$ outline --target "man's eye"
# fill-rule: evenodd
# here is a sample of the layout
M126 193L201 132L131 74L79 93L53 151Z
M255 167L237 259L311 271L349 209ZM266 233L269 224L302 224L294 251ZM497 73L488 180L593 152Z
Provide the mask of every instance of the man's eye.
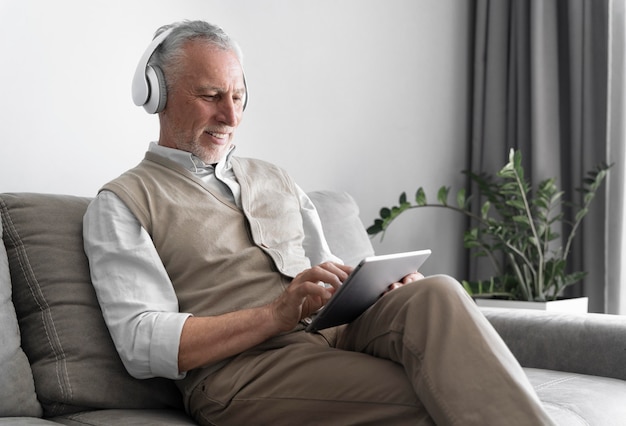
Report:
M218 96L213 94L211 95L203 95L203 98L208 101L212 101L216 100Z

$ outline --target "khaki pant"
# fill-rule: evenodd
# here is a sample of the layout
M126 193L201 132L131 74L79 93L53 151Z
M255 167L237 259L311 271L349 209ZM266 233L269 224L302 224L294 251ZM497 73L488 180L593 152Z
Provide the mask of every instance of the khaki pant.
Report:
M336 425L367 424L378 425L542 425L551 423L520 366L495 331L456 281L446 276L432 276L390 292L352 324L314 334L298 331L271 339L260 346L245 352L205 379L193 392L190 399L190 413L203 425Z

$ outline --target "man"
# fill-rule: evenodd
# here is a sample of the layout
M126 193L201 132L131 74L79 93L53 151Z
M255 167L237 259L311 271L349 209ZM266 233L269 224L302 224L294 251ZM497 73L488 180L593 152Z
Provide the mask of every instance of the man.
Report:
M128 371L137 378L160 376L178 380L188 412L201 424L413 424L506 425L551 424L516 360L458 283L447 276L423 277L415 272L389 287L390 291L352 324L313 333L304 332L304 320L325 304L352 270L329 252L317 214L309 199L284 171L266 162L233 157L233 139L248 98L239 49L220 28L195 20L161 28L140 65L135 83L163 77L165 95L149 99L159 87L134 88L135 101L160 116L159 144L151 144L145 158L138 166L106 185L90 206L84 218L85 249L90 261L93 282L110 332Z

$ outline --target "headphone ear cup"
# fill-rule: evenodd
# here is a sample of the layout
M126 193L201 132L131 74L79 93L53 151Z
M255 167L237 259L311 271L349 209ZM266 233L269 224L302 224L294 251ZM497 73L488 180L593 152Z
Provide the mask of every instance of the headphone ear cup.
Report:
M148 99L144 105L144 109L151 114L162 112L165 107L167 102L167 90L166 83L163 71L158 66L152 65L148 65L146 68L146 77L149 88L149 94Z

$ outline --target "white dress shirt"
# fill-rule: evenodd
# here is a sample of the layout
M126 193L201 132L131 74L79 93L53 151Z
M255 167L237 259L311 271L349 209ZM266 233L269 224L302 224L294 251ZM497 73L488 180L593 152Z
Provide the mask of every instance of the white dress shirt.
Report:
M179 312L178 301L172 284L149 235L123 202L111 191L101 191L88 208L84 218L84 237L85 251L89 259L92 279L107 325L126 368L132 376L139 378L162 377L173 379L183 379L186 373L178 371L178 351L183 324L191 314ZM240 188L229 161L234 148L217 165L207 165L191 153L165 147L151 143L148 150L180 164L208 184L212 190L217 191L240 207ZM305 237L303 244L307 256L313 265L326 261L342 262L331 253L325 239L317 211L308 196L298 186Z

